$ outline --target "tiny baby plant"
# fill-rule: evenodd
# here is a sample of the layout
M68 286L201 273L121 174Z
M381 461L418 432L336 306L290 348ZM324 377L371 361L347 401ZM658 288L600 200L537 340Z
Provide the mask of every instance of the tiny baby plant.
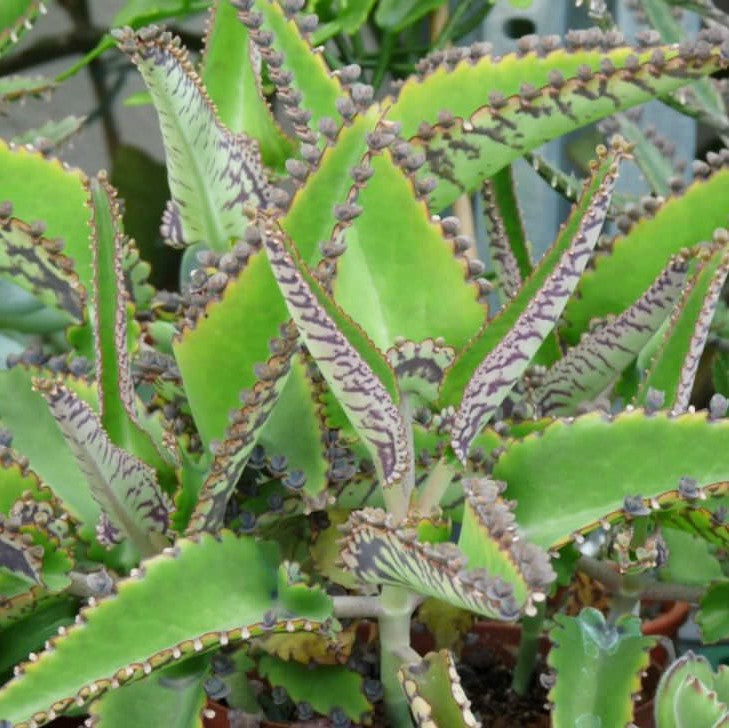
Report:
M195 65L177 38L132 9L110 37L137 67L159 117L171 197L160 222L164 240L183 251L180 291L155 290L136 244L125 232L124 203L104 172L86 174L31 146L0 141L0 275L31 298L33 307L2 320L2 328L29 346L0 375L0 724L27 728L75 715L90 725L201 726L220 712L232 720L326 720L326 725L475 726L488 720L461 682L458 653L472 615L523 626L512 689L524 695L541 667L553 726L629 725L655 638L643 635L634 608L641 597L683 597L702 606L697 618L709 642L729 633L724 555L729 539L725 517L729 477L727 400L718 392L697 412L691 398L729 269L729 151L711 153L687 186L656 174L656 139L622 113L656 97L671 103L715 103L714 118L726 114L712 74L729 66L729 31L714 23L690 43L645 32L633 46L601 15L602 30L573 31L565 38L521 38L516 52L499 58L485 43L434 51L388 94L377 95L354 64L329 68L330 51L311 46L318 21L299 0L218 0L210 7L202 57ZM547 253L534 261L524 232L511 164L526 155L574 205ZM654 705L658 725L675 726L699 709L719 726L727 714L722 679L691 656L666 671ZM577 182L533 156L540 144L599 120L622 134L597 147L586 178ZM487 270L449 208L461 195L481 196L493 270ZM608 617L591 605L569 615L558 594L580 570L614 593ZM613 194L622 165L635 157L656 193L637 202ZM412 643L413 625L430 615L443 644L421 655ZM27 1L1 22L15 35L41 4ZM394 22L393 2L374 8L374 22ZM536 653L545 633L552 643L544 667ZM458 615L458 629L443 629L437 614ZM263 91L272 87L278 114Z

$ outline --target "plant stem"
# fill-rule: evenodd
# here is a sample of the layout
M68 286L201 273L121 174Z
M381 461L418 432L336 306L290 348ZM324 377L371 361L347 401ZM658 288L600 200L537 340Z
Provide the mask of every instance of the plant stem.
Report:
M522 622L521 639L512 681L512 688L516 694L522 696L526 695L533 676L545 614L545 602L536 604L537 614L532 617L525 617Z
M451 482L454 474L453 468L446 462L444 458L441 458L430 473L420 490L417 500L417 508L424 515L428 515L433 509L437 507Z
M381 605L379 597L369 596L333 596L334 615L338 618L371 618L380 617L383 613L383 609Z
M409 707L397 676L403 661L403 655L410 653L410 631L411 617L415 602L412 594L402 587L384 585L380 596L382 611L379 620L380 660L380 679L383 685L388 724L394 728L412 728L412 723Z
M639 598L660 601L683 601L695 604L699 603L707 590L703 587L650 580L641 580ZM611 592L616 593L621 590L621 577L609 562L605 562L583 555L578 562L578 569L600 582Z

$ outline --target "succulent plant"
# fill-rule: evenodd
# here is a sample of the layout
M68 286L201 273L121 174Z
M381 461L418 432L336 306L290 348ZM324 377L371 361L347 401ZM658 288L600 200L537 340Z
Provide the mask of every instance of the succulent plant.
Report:
M665 543L693 538L709 562L729 540L723 518L729 483L727 400L717 392L706 411L691 407L691 395L727 274L729 153L709 155L689 187L647 174L662 191L636 204L613 195L621 163L634 155L643 168L655 161L657 144L622 111L689 86L704 103L716 86L711 74L729 65L729 35L713 24L694 41L663 45L650 33L631 47L615 29L574 31L565 40L522 38L516 53L498 58L485 44L435 51L390 95L378 97L352 64L332 70L310 40L317 22L296 0L217 0L211 11L199 70L174 36L134 15L112 37L138 67L159 117L171 196L160 225L165 241L184 250L180 291L154 291L136 244L124 233L123 204L104 172L89 176L30 146L0 143L0 273L32 297L35 308L3 324L32 347L10 357L0 382L0 665L14 676L0 688L0 718L15 726L39 726L72 711L90 710L90 724L165 724L174 706L185 705L179 725L200 725L207 695L243 712L286 718L326 714L334 725L373 721L374 704L383 697L389 725L477 725L449 650L419 656L410 645L411 621L426 597L473 614L525 625L515 687L522 691L534 669L534 641L550 621L553 725L570 726L586 714L605 725L627 725L653 639L641 636L639 619L625 614L640 594L661 589L652 572L673 565ZM609 116L624 135L598 147L587 178L578 183L531 157L574 204L550 249L535 262L523 231L511 164L547 141ZM576 616L550 613L545 600L578 569L594 574L620 595L610 620L591 608ZM449 207L460 196L477 192L484 202L494 272L487 271ZM728 630L722 580L704 595L702 613L717 640ZM376 664L362 659L358 620L376 620L380 640ZM281 125L262 94L264 79L274 85ZM602 534L600 560L575 549ZM574 692L574 676L587 674L594 690ZM396 28L400 22L383 1L376 11ZM251 671L271 689L256 695ZM607 219L616 222L617 236L602 235Z

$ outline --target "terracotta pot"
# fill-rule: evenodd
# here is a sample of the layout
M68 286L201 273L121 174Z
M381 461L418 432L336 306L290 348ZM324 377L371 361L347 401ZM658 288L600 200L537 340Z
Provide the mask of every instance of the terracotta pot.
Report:
M665 636L672 640L676 639L680 628L686 620L692 606L686 602L666 602L662 604L662 612L657 616L649 620L644 620L642 626L642 631L644 635L650 635Z

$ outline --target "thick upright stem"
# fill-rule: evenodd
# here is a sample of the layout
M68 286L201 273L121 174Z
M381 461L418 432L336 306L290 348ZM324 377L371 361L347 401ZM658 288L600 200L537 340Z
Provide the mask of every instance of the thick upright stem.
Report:
M380 657L381 680L384 690L388 724L394 728L412 728L412 722L408 704L397 677L398 671L402 664L404 655L410 653L410 631L411 617L415 602L411 593L401 587L383 586L381 597L382 613L379 619Z
M417 508L421 514L428 515L433 509L437 507L453 478L454 470L444 459L440 459L428 476L425 482L420 489L417 502Z
M545 615L545 604L540 602L537 606L537 614L532 617L525 617L522 623L521 637L517 659L512 681L512 688L516 694L523 696L527 693L532 679Z

